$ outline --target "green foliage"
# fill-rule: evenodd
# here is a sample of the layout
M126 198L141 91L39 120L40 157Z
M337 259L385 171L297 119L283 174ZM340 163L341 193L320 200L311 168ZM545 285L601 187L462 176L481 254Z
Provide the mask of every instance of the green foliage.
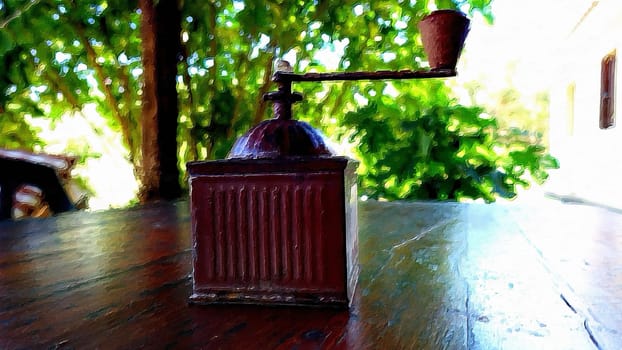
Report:
M420 0L416 1L374 0L332 2L328 1L276 0L252 1L223 0L219 1L181 1L183 46L178 69L179 121L178 138L181 170L188 160L223 158L236 138L269 115L269 107L260 97L275 87L271 80L273 59L295 56L294 68L296 72L334 70L343 71L418 68L426 67L417 24L434 2L440 8L460 8L471 13L480 12L491 21L490 0ZM309 122L335 138L348 138L356 144L362 164L361 177L362 191L374 197L397 198L435 198L442 199L481 198L492 201L495 195L513 196L516 185L526 184L525 176L529 172L537 181L546 178L545 168L555 165L542 149L512 137L502 144L494 140L499 136L494 118L482 116L481 110L455 105L443 81L411 81L387 83L302 83L293 87L305 94L305 101L295 106L295 117ZM0 129L5 124L19 131L21 145L37 143L34 131L23 124L24 116L58 119L66 110L82 110L85 104L94 103L111 128L122 133L133 164L140 169L140 121L142 88L140 18L136 1L105 0L38 0L27 2L16 0L0 0L0 60L4 61L0 77ZM337 57L333 66L326 68L328 56ZM7 140L7 134L0 133L0 146Z
M129 148L133 163L139 163L133 156L139 153L140 137L138 122L140 115L140 84L139 74L132 74L134 69L140 69L140 38L137 29L140 17L136 10L136 1L95 1L45 0L24 1L16 0L0 0L0 61L4 62L0 70L0 124L13 123L6 113L14 111L16 120L25 117L39 118L43 117L59 120L62 115L70 111L80 111L88 103L96 104L98 110L108 121L110 127L123 133L125 144ZM33 129L22 127L17 135L25 141L22 146L28 146L36 137ZM0 133L0 145L14 134Z
M28 85L28 78L27 73L23 68L16 65L15 62L21 59L21 55L12 37L5 31L0 30L0 147L7 148L18 148L30 150L42 143L36 135L36 130L28 124L25 118L34 115L40 115L41 111L37 104L33 102L29 95L31 91L24 89L17 88Z
M529 177L541 184L547 177L546 169L557 168L557 161L545 153L544 147L532 144L520 137L508 138L502 143L497 134L499 130L496 119L484 114L480 108L437 104L433 101L418 105L406 104L385 104L381 101L347 114L343 122L353 128L351 139L358 144L358 156L362 160L361 173L362 193L373 198L398 199L435 199L444 200L483 199L488 202L495 201L497 196L511 198L516 195L517 186L527 187Z
M36 135L36 130L31 126L17 113L10 110L0 114L0 148L34 150L36 146L41 146L42 142Z

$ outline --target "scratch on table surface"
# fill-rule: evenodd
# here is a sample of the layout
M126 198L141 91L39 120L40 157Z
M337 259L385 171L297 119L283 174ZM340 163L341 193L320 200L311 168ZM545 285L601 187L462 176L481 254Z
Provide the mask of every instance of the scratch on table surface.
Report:
M384 262L376 272L370 275L370 281L374 282L379 275L384 271L390 261L395 258L395 254L397 250L407 246L411 244L420 240L425 237L430 233L435 231L442 227L446 226L457 221L454 219L449 219L443 220L423 229L419 232L413 236L407 239L403 240L387 249L383 249L382 251L388 253L386 258Z
M588 334L590 339L596 348L600 350L602 348L599 343L596 339L589 325L588 319L585 319L583 323L584 327Z
M564 295L563 292L560 296L562 300L570 309L573 313L577 314L577 312L573 305L572 305Z
M393 246L388 250L391 255L398 249L405 246L417 241L421 239L431 232L432 232L443 226L445 226L450 223L457 221L454 219L448 219L450 220L445 220L430 226L424 229L420 232L414 236L408 239L404 240L397 244Z

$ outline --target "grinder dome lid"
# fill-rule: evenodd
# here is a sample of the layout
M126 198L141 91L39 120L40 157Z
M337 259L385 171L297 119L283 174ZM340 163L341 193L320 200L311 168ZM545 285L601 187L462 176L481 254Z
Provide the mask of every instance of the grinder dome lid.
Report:
M334 154L327 145L327 143L321 133L305 122L289 119L272 119L261 122L251 129L237 140L226 158L231 159L235 158L252 159L270 159L294 157L330 156Z

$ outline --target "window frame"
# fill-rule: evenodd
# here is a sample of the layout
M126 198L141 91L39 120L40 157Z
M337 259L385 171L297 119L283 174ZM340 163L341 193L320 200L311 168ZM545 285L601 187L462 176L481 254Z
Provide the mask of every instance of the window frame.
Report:
M616 77L616 51L614 50L601 59L601 81L600 104L599 127L604 130L615 126L615 111L616 97L615 93Z

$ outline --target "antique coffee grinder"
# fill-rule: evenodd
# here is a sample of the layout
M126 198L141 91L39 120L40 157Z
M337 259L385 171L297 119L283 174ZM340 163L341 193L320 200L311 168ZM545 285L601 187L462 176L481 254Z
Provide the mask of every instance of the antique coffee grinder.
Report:
M456 76L455 66L469 28L469 21L460 11L440 10L429 15L419 23L425 48L432 70L415 70L294 74L286 64L272 76L279 90L265 95L263 99L273 101L274 119L264 121L239 138L225 160L189 162L187 166L189 172L193 254L193 293L189 299L194 303L237 303L303 305L348 307L353 298L359 272L358 253L356 162L346 157L335 155L319 133L307 123L292 119L292 104L302 100L302 95L292 91L292 83L346 80L417 79Z

